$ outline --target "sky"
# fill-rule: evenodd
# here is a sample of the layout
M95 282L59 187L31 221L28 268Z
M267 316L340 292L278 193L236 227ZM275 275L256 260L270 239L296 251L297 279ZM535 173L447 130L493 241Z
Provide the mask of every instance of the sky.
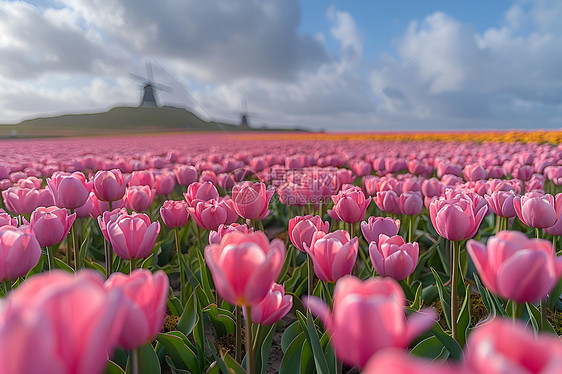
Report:
M398 131L562 129L562 21L562 2L555 0L401 1L319 0L72 0L12 1L0 0L0 124L16 123L24 119L70 113L92 113L108 110L114 106L139 106L143 81L132 79L132 74L147 77L147 64L151 67L155 83L167 88L156 96L160 104L186 108L207 120L238 122L242 111L248 111L250 124L332 131Z

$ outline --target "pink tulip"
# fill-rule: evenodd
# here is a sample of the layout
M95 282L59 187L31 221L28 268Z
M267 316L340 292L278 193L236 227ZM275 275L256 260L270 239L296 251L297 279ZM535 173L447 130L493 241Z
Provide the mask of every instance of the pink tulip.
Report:
M389 348L380 351L371 357L365 366L361 374L385 374L389 373L396 374L474 374L476 373L468 372L464 366L456 365L452 365L446 362L438 361L432 361L425 359L418 358L414 355L410 355L406 350L397 348Z
M173 191L175 187L176 183L176 178L174 174L170 172L165 172L155 177L155 185L156 193L160 195L170 195Z
M191 205L191 202L196 199L208 201L209 200L219 200L219 194L215 186L209 181L203 183L195 182L189 185L187 189L187 193L184 193L185 200Z
M88 271L81 271L76 275L57 270L37 275L26 281L11 294L0 313L0 372L13 374L28 373L57 374L61 373L94 374L102 373L107 365L107 359L116 346L117 338L116 332L123 321L124 315L119 311L123 296L119 290L106 291L99 273Z
M154 199L155 194L155 190L146 185L141 185L137 186L131 186L127 188L126 193L126 199L128 208L134 211L139 212L146 211L151 206Z
M24 179L21 179L17 181L17 185L21 186L23 188L28 188L41 189L42 184L42 180L38 178L33 176L30 176Z
M182 227L186 225L189 218L189 214L187 210L188 206L187 202L182 200L183 201L166 200L160 210L161 217L164 224L169 228Z
M179 165L179 164L174 167L174 173L177 179L178 184L182 186L188 186L193 183L197 181L198 174L196 168L190 165Z
M422 196L420 192L405 192L400 195L398 200L399 208L402 214L412 216L420 214L423 208L423 201Z
M56 205L62 208L73 209L79 208L85 204L88 198L90 192L83 173L77 172L72 174L56 172L47 180L48 188L52 194Z
M92 204L90 212L90 217L96 219L105 212L109 211L109 202L105 201L99 200L93 191L89 194L89 200ZM125 195L122 199L115 201L111 201L112 209L121 208L126 206L126 199Z
M93 180L93 190L97 198L102 201L116 201L122 199L125 194L125 190L131 176L124 178L122 172L118 169L107 170L101 170L96 173Z
M421 188L421 191L424 196L428 197L439 196L442 194L443 190L443 185L441 181L439 179L435 178L431 178L423 181Z
M562 361L562 343L558 337L545 333L536 334L531 330L526 329L524 325L507 320L496 318L494 320L474 330L468 339L464 361L468 369L475 373L497 374L512 373L529 373L552 374L559 373Z
M317 231L329 232L329 222L322 222L321 216L306 215L308 216L297 216L289 220L288 234L293 245L302 252L305 252L304 245L310 247L313 235Z
M8 225L0 227L0 282L14 279L25 276L38 262L41 255L41 249L36 237L32 234L23 226L19 229L13 226Z
M195 221L199 227L209 230L217 230L220 225L226 223L227 217L227 210L228 208L225 203L215 200L205 201L196 199L191 202L191 206L186 208L190 215Z
M232 232L227 234L222 238L221 243L208 245L204 250L205 258L210 270L218 293L229 303L233 305L255 305L265 298L280 272L284 262L286 249L283 240L275 239L270 242L262 231L246 234L239 232Z
M361 228L363 235L365 239L368 243L374 242L378 242L380 234L384 234L388 236L393 236L398 234L400 227L400 220L397 219L395 220L390 217L375 217L371 216L367 222L361 222Z
M39 207L31 214L30 223L30 227L40 245L44 247L49 247L61 242L68 234L73 223L76 217L76 214L68 215L67 210L63 208L59 208L55 206L49 207Z
M285 291L283 286L274 282L265 298L260 302L252 306L251 311L252 322L262 325L271 325L282 319L291 309L293 305L293 300L291 295L285 295ZM244 308L244 315L246 318L246 308Z
M29 214L38 207L50 206L54 205L54 200L50 191L46 189L30 189L18 187L11 187L2 192L3 200L6 207L9 211L15 214Z
M465 180L469 181L473 181L482 180L487 178L487 172L483 165L479 164L469 164L464 167L463 172L463 173Z
M513 203L515 196L512 192L500 191L496 191L489 195L484 196L486 200L495 214L501 217L506 217L508 218L515 217L516 213Z
M549 194L543 194L539 192L529 192L522 196L514 197L514 205L518 218L526 225L535 228L544 228L551 227L556 221L556 212L554 204L554 197Z
M154 188L154 175L151 171L145 170L141 170L139 171L134 171L131 175L131 177L128 183L128 187L135 186L149 186L150 188Z
M122 215L127 214L127 210L124 208L117 208L113 210L105 212L101 215L97 217L98 224L103 235L106 241L110 242L110 240L107 231L107 225L111 222L115 221L119 217Z
M369 246L369 252L371 260L377 273L382 276L387 276L395 279L398 281L405 279L413 272L417 265L419 253L419 246L417 242L410 243L406 243L401 236L397 235L390 237L381 233L378 242L371 242Z
M225 223L227 225L233 224L233 223L237 222L240 217L237 212L235 208L235 205L233 200L230 195L226 195L226 196L219 198L219 203L223 206L227 213L227 217Z
M118 345L123 348L129 350L139 347L154 340L162 328L164 321L169 285L168 277L161 269L153 274L148 270L144 269L137 269L128 275L120 273L113 273L105 283L107 290L118 289L123 294L122 305L125 315L124 323L119 328Z
M457 241L472 238L476 233L484 217L487 210L487 206L482 206L479 210L475 210L473 203L469 198L461 195L449 200L442 197L431 202L429 211L431 220L434 227L440 236L453 241Z
M151 223L150 218L145 214L138 214L134 212L130 215L126 214L121 215L115 220L107 223L107 233L116 255L127 260L145 258L149 256L153 248L160 231L160 222Z
M254 232L253 228L249 228L244 224L233 223L228 225L221 224L216 231L212 229L209 233L209 244L220 244L223 237L227 234L231 232L237 231L246 234L252 233Z
M495 236L489 237L487 245L473 240L467 242L467 250L472 259L484 285L496 294L502 297L511 299L519 303L540 301L555 286L562 273L562 258L556 257L551 243L545 240L533 239L528 239L523 233L514 231L502 231Z
M11 216L2 209L0 207L0 227L7 225L15 226L16 228L18 225L18 219Z
M404 348L408 346L415 337L432 326L438 318L437 313L430 308L406 317L404 311L406 303L404 294L400 286L393 278L371 278L364 282L352 276L346 276L338 281L335 288L333 303L333 312L321 299L314 297L309 297L304 300L305 306L309 307L312 313L320 317L331 337L330 341L338 358L350 366L356 365L363 368L371 356L381 349L392 347Z
M556 219L555 223L551 226L545 229L546 232L551 235L556 236L562 236L562 193L560 193L556 195L555 200L555 205Z
M349 223L354 223L362 221L365 217L366 211L371 201L371 198L366 199L364 194L360 187L353 186L353 187L340 191L337 195L333 195L332 198L334 205L333 209L327 211L328 213L333 219Z
M399 198L396 192L392 190L379 191L374 199L377 206L384 212L396 214L401 214L399 203Z
M232 198L234 201L234 207L236 211L242 218L256 220L260 220L266 217L269 212L269 203L275 191L266 188L265 184L261 183L243 182L245 183L234 186L232 190Z
M313 262L314 271L318 278L326 282L335 282L342 277L351 273L358 254L358 237L351 239L349 233L344 230L338 230L327 234L322 231L317 231L313 234L310 247L304 245L305 250L310 256Z

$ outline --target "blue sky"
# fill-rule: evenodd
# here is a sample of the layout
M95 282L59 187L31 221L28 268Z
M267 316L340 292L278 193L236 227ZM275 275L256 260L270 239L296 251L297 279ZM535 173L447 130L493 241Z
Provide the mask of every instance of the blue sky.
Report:
M249 111L251 124L347 131L502 129L562 128L562 15L562 2L554 0L437 1L281 0L161 0L88 0L0 1L0 123L12 123L37 116L100 111L119 105L137 106L140 99L142 85L130 78L130 74L146 75L146 62L152 63L155 80L173 89L158 95L160 104L185 107L206 119L237 122L245 102Z

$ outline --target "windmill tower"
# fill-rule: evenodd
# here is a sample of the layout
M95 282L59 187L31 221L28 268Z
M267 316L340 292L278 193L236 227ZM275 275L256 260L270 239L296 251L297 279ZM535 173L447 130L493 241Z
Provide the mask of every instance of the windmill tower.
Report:
M172 90L168 87L160 84L154 84L154 79L152 65L147 61L146 66L147 77L142 77L135 74L130 74L132 78L142 83L142 94L141 101L138 107L154 108L158 108L159 105L156 99L156 95L157 91L162 91L169 92Z

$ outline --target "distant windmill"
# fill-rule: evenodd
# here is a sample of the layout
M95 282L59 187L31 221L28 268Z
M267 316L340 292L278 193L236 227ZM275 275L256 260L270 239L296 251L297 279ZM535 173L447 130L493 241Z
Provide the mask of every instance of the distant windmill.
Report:
M250 129L249 120L249 116L250 114L247 109L247 104L245 99L243 102L243 109L241 113L241 117L240 126L241 129Z
M155 83L151 64L148 61L146 64L147 77L145 78L135 74L130 73L131 78L135 79L143 84L142 90L143 90L141 103L140 103L139 107L155 108L159 107L157 100L155 95L157 90L168 92L170 92L171 88L167 86Z

